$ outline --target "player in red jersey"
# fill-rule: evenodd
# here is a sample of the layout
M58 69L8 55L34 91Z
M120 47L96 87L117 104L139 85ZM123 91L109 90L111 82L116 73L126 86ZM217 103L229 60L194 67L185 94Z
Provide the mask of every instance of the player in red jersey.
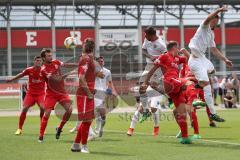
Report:
M56 139L59 139L63 127L70 117L72 112L72 102L69 96L64 87L64 80L65 76L61 72L61 67L73 67L77 66L77 64L71 63L64 63L58 60L53 60L52 56L52 52L51 49L43 49L41 52L41 57L43 58L44 62L44 63L41 69L41 74L47 85L46 95L44 103L45 112L43 117L41 123L39 138L39 142L43 142L44 133L48 122L49 117L57 102L61 104L65 110L65 112L62 118L62 120L58 127L56 129Z
M82 121L81 125L79 126L78 131L71 149L72 152L76 152L89 153L88 147L87 146L87 142L89 130L91 124L93 119L94 119L94 97L95 89L94 91L95 79L95 74L96 76L95 70L94 55L93 57L94 48L95 44L93 40L89 38L87 38L84 42L83 52L81 57L80 57L78 69L79 82L79 86L76 97L77 99L78 117L79 121ZM81 149L80 147L80 143L82 144Z
M26 118L27 113L29 108L35 105L35 103L37 103L40 109L40 116L41 120L44 113L44 108L43 106L45 94L45 83L40 75L42 60L40 56L36 56L34 59L34 63L33 66L27 68L20 73L18 74L14 77L6 81L8 82L8 83L21 78L25 76L28 76L28 89L26 95L24 99L23 106L19 119L19 122L17 132L16 130L15 135L21 135L24 122Z
M179 65L186 62L188 60L184 57L177 54L180 52L178 48L178 43L174 41L170 41L167 45L167 48L168 52L159 56L154 62L154 66L149 72L144 82L141 86L140 89L144 92L148 86L149 80L155 71L160 67L162 71L163 75L163 79L164 87L166 94L173 100L174 104L176 107L173 112L176 120L180 128L182 133L182 137L179 141L184 144L188 144L192 142L191 141L188 137L187 116L187 97L185 91L187 87L187 86L191 84L192 83L183 78L179 78ZM182 53L185 54L185 52Z

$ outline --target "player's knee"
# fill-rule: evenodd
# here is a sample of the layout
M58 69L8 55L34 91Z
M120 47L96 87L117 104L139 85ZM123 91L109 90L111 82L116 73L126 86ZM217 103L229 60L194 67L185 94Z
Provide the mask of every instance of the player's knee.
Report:
M22 110L22 112L26 112L24 113L28 112L29 107L24 107Z

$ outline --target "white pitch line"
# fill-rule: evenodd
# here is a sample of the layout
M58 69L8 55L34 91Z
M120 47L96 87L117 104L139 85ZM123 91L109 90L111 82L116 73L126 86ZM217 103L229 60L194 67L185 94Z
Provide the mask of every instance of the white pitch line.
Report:
M235 143L222 141L214 140L200 139L196 141L199 141L208 142L221 144L232 145L236 146L240 146L240 143ZM106 132L110 132L119 133L126 134L126 132L114 130L105 130ZM141 132L134 132L135 134L142 135L151 136L153 135ZM175 138L176 140L176 137L174 136L161 136L160 134L160 137L171 138Z

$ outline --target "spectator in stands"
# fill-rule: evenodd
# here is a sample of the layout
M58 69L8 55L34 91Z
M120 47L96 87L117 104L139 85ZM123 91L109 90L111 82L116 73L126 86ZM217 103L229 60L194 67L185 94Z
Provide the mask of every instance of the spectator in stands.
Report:
M235 74L233 71L232 76L231 84L234 91L234 95L236 96L236 100L238 104L239 102L239 85L240 83L238 78L236 74L236 72Z
M232 90L227 90L227 92L225 96L224 95L224 100L225 108L236 108L236 100L235 95L234 95Z

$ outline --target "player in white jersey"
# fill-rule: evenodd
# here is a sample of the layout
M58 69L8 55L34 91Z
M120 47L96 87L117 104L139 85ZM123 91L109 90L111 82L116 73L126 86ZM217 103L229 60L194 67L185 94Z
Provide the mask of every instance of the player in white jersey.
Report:
M134 128L139 118L139 114L142 113L142 118L140 122L144 121L149 115L150 117L150 109L153 115L154 125L154 129L153 134L154 136L158 135L159 131L159 111L161 96L157 91L153 90L153 88L155 89L160 83L161 78L162 74L160 69L158 69L154 74L150 80L151 84L150 86L152 86L147 89L147 92L141 92L139 89L140 99L137 99L137 111L134 113L130 127L128 130L127 135L131 136L133 133ZM141 85L144 81L146 76L151 68L154 66L153 61L161 54L166 52L167 51L165 42L162 39L156 35L156 30L152 27L148 27L145 31L145 37L144 42L142 48L142 52L145 57L146 55L146 60L147 64L144 71L141 76L139 81Z
M214 56L215 56L219 59L225 62L228 67L232 67L233 66L232 62L223 55L216 47L216 45L214 39L214 33L213 31L215 27L218 23L219 19L218 13L224 12L227 11L227 7L223 7L218 9L214 12L208 15L208 16L199 27L196 32L194 36L191 40L189 44L189 48L191 49L191 55L188 64L192 73L193 73L198 81L199 86L203 88L204 92L204 97L207 104L210 110L211 114L210 116L212 120L219 122L224 122L225 120L219 117L216 113L216 111L214 107L214 103L210 84L208 74L211 74L215 72L215 70L213 64L206 58L205 53L209 47L211 51Z
M106 111L107 113L106 106L106 96L111 96L112 94L113 87L112 80L111 71L108 69L104 67L104 59L101 55L100 57L96 58L96 60L99 64L101 68L100 71L104 76L103 78L99 77L100 76L96 77L95 82L95 89L96 91L94 100L96 113L96 132L98 133L99 137L102 137L103 132L103 128L105 124L106 116Z

